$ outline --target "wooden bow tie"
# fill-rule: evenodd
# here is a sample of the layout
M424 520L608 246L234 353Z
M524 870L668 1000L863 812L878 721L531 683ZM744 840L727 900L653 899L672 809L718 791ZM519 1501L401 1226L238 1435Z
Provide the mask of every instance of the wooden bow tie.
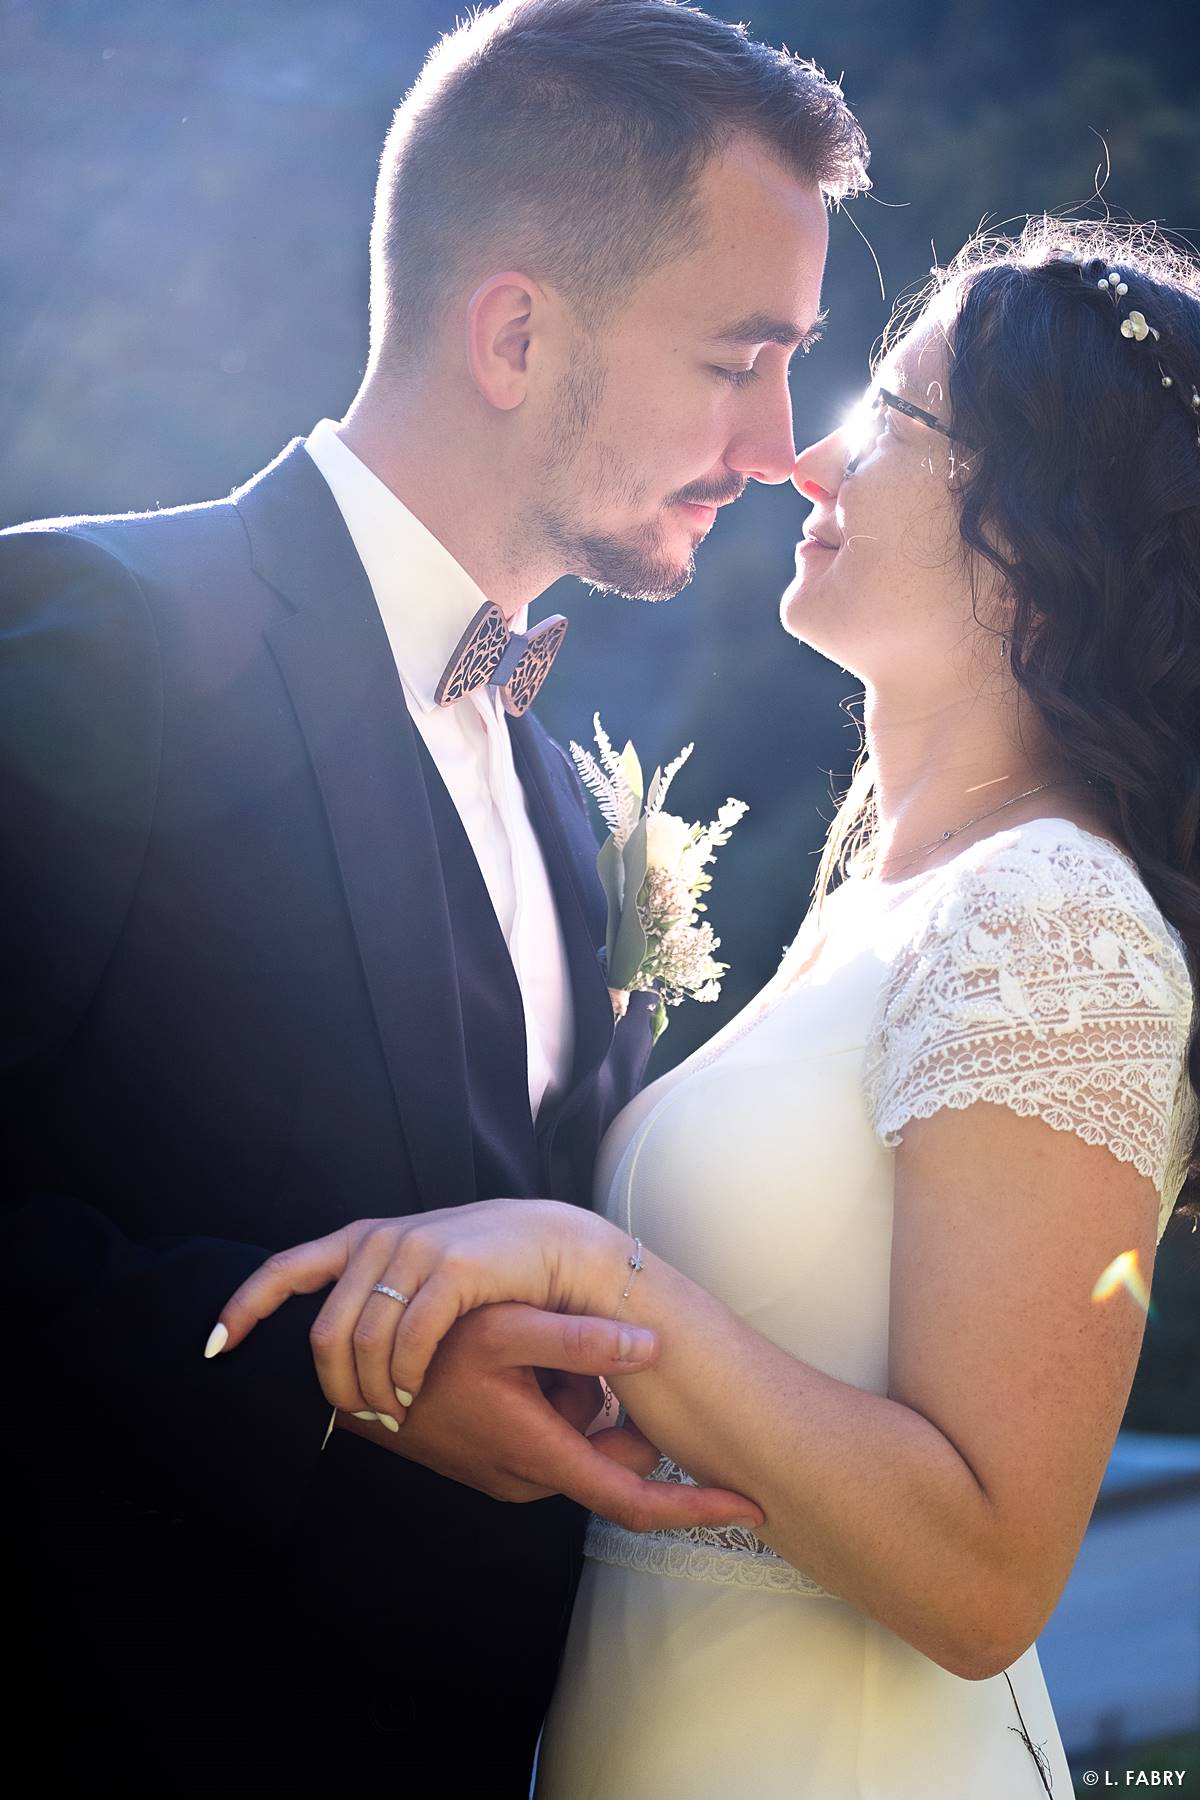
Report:
M533 702L562 644L569 623L563 615L552 615L524 635L510 632L499 608L489 601L477 611L448 662L435 691L436 704L447 708L486 683L498 688L506 712L519 718Z

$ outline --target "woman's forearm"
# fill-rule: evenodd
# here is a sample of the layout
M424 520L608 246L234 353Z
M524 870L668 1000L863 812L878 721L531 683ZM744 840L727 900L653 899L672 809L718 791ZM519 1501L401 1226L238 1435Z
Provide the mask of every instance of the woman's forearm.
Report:
M698 1480L732 1487L759 1502L768 1521L757 1535L829 1592L849 1602L955 1673L974 1679L995 1673L1024 1649L1041 1622L1029 1597L1019 1594L992 1504L967 1463L940 1430L911 1408L830 1377L779 1349L667 1263L644 1250L644 1271L635 1277L620 1316L661 1333L661 1356L654 1370L615 1382L616 1392L641 1430Z

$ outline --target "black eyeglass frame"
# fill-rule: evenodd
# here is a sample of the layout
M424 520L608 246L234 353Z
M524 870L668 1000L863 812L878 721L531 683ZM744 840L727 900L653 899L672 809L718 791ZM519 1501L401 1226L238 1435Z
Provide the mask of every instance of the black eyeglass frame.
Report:
M876 402L912 418L953 441L961 443L973 450L978 450L980 446L940 421L937 417L927 410L880 387L876 392ZM845 472L852 475L863 453L859 453L847 461Z

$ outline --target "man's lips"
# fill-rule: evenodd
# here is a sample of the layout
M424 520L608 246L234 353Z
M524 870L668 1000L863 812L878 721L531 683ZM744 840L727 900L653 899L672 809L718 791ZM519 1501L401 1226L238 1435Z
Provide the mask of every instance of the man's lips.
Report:
M678 497L670 504L685 515L694 523L707 527L711 526L719 509L732 503L741 497L747 484L743 483L732 493L700 497Z
M701 503L681 501L675 503L676 507L694 522L706 526L711 525L715 520L717 509L717 505L713 503Z
M747 483L743 482L735 489L728 492L705 493L695 494L677 493L674 497L672 504L692 506L709 510L714 510L733 503L740 498L745 491Z

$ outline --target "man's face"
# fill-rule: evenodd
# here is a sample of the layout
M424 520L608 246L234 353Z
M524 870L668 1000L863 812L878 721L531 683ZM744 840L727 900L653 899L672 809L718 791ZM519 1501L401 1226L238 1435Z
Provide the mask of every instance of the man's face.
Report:
M614 317L595 339L575 336L570 363L555 385L538 432L530 499L520 529L536 531L565 570L600 588L651 601L675 595L694 573L694 552L716 519L716 508L737 498L750 479L779 484L790 476L795 462L787 368L793 354L815 335L829 228L820 190L797 180L754 143L743 139L708 164L699 181L704 225L694 249L650 276L614 309Z

